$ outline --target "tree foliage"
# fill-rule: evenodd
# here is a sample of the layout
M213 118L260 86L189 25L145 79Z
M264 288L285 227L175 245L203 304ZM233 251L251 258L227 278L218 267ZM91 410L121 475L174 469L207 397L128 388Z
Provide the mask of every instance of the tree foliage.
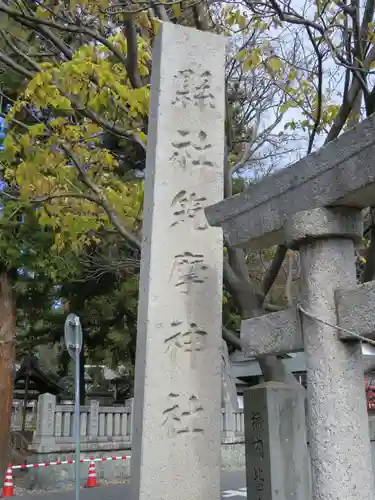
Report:
M45 62L40 71L35 74L8 114L7 119L20 121L23 116L26 120L20 125L16 124L10 131L5 141L4 178L11 189L17 191L17 197L14 201L24 207L37 205L36 215L42 227L52 227L55 237L54 245L58 251L68 242L74 248L82 248L92 240L92 234L114 225L126 225L136 228L141 210L142 186L140 182L125 182L116 155L102 145L105 124L120 130L125 137L133 135L144 141L144 123L148 108L149 89L147 85L140 88L131 88L125 68L115 60L107 47L86 44L80 47L72 56L71 60L54 65ZM140 49L139 69L142 76L147 77L149 54L140 39ZM126 41L121 33L107 38L114 50L126 51Z

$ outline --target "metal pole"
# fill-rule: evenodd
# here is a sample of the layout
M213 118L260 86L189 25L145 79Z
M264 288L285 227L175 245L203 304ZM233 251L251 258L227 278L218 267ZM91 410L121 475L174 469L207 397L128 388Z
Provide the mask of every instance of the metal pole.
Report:
M75 488L76 494L74 499L79 500L80 494L80 350L77 342L75 353L76 351L75 362L75 428L76 450L76 460L75 467L76 471L75 476L76 481Z
M80 494L80 354L83 342L82 333L79 317L74 314L69 314L66 319L64 327L64 340L70 356L75 361L75 410L74 429L76 449L75 458L75 466L76 492L75 499L79 500Z

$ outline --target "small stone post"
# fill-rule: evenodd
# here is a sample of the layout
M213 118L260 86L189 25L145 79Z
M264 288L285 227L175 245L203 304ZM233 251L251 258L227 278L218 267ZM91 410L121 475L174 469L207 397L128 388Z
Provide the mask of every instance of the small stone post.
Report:
M301 212L289 218L286 228L286 235L291 247L299 248L301 263L301 306L310 314L319 319L314 319L301 312L302 329L307 363L308 393L308 429L311 457L313 500L373 500L373 479L371 465L370 443L362 363L361 344L359 340L341 341L337 329L319 320L335 325L337 320L334 293L337 288L356 287L355 255L353 242L362 236L361 214L359 210L318 208L310 211Z
M223 427L223 431L222 438L224 443L231 443L235 442L235 416L234 412L238 409L238 404L236 384L232 375L228 349L226 342L223 339L222 344L222 405Z
M129 410L129 425L126 434L127 436L131 436L130 437L131 442L133 437L134 415L134 398L130 398L125 401L125 407L130 409Z
M293 383L292 385L279 382L268 382L247 389L244 394L245 424L245 443L246 465L247 498L251 500L310 500L311 494L308 453L306 446L305 409L305 390Z
M39 451L49 451L54 448L55 440L55 420L56 398L54 395L47 393L38 397L37 412L37 416L36 433L34 441Z
M89 436L92 438L97 438L97 437L99 433L99 402L95 400L91 400L90 403L89 424L88 428L89 432Z
M223 435L222 433L223 442L227 444L235 442L235 420L234 409L231 401L226 398L224 398L222 410L222 415L224 416L223 423Z

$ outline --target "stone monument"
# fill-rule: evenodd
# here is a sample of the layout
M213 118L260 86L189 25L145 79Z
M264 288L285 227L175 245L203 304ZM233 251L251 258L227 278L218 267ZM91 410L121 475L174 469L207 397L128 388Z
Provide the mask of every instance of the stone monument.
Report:
M174 500L178 498L217 500L220 496L221 341L222 273L223 250L221 229L208 227L203 208L222 200L223 194L225 39L218 36L166 23L161 25L154 47L145 189L145 199L136 360L132 456L132 480L134 500Z
M373 487L368 422L363 375L360 335L367 337L374 335L375 282L356 287L355 256L355 244L362 235L361 209L375 203L375 164L370 159L375 151L375 115L324 148L252 187L248 191L206 209L207 217L211 225L223 227L226 239L233 246L249 245L255 249L281 243L300 251L301 269L301 287L298 307L263 317L243 321L240 335L246 343L248 354L260 356L302 350L306 353L307 373L308 431L311 455L312 483L313 498L317 500L368 500L373 499Z

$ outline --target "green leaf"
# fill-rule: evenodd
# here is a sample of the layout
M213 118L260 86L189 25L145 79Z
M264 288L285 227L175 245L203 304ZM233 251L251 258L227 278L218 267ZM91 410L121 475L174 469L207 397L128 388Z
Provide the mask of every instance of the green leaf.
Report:
M243 64L243 68L245 72L249 71L249 70L258 66L261 60L261 57L259 49L254 49L250 54L244 61Z
M289 109L292 107L293 102L290 100L288 100L288 101L281 105L280 108L280 113L283 114Z
M243 49L237 53L235 57L236 60L243 62L248 54L248 50L247 49Z
M282 66L281 60L277 57L276 56L272 57L267 60L267 64L273 71L278 72L281 70Z

